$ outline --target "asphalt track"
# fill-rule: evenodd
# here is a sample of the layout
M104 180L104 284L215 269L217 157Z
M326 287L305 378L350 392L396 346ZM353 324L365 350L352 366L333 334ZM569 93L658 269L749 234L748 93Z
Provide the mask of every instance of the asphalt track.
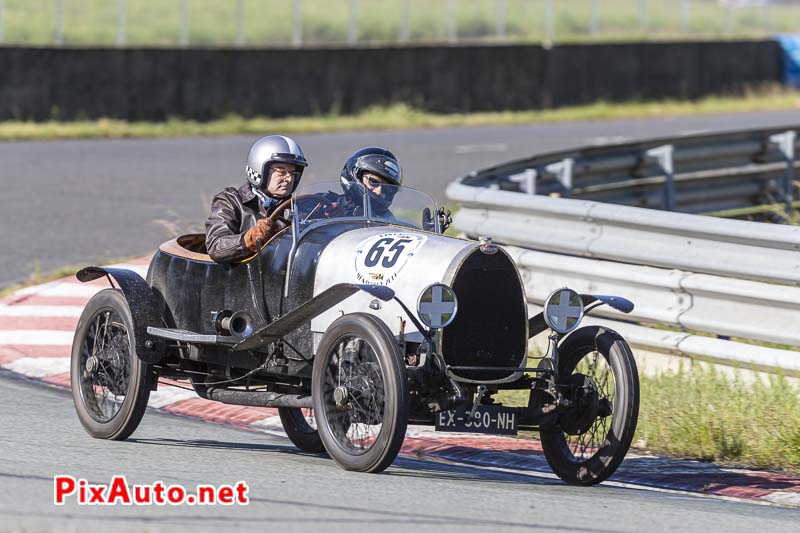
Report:
M178 529L256 531L407 531L410 526L416 531L702 531L796 531L798 510L608 484L590 488L570 487L544 474L522 474L401 457L383 474L373 475L344 472L325 456L300 453L284 438L226 427L149 411L134 436L126 442L98 441L86 436L75 417L70 394L0 373L0 405L15 407L3 410L0 435L0 530L89 530L161 531ZM250 502L248 506L80 506L70 497L64 506L53 506L53 476L67 474L94 483L108 483L114 475L125 475L129 483L149 484L159 480L168 485L229 484L244 480L248 485Z
M47 272L66 265L82 265L148 254L161 242L178 233L202 230L211 197L225 186L242 183L245 154L256 135L213 138L183 138L144 140L89 140L0 143L0 183L4 184L0 204L0 288L23 280L37 270ZM451 180L476 168L545 151L583 145L702 132L796 124L800 123L800 110L657 119L535 124L515 126L296 135L312 164L305 179L314 180L336 179L346 156L359 147L376 144L394 149L404 166L407 185L429 192L439 201L445 200L444 189Z

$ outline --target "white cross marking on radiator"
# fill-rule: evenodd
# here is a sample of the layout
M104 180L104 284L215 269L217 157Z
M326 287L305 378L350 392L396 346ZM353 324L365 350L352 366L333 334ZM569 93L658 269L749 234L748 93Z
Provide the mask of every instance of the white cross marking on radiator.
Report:
M431 288L431 302L420 302L420 312L430 316L430 322L433 328L445 323L442 317L445 314L452 314L455 310L455 302L446 302L442 300L442 286L436 285Z
M580 316L582 307L580 306L570 304L570 299L571 293L568 291L562 291L559 295L559 303L556 305L551 304L548 311L551 319L559 329L565 330L570 328L567 323L568 319L572 318L577 320Z

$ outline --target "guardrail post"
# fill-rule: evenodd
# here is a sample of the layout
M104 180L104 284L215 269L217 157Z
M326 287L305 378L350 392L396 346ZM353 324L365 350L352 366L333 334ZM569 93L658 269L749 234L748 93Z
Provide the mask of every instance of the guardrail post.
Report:
M574 159L570 158L565 158L562 161L548 165L544 168L547 172L555 175L560 184L567 190L564 196L568 198L572 196Z
M664 174L666 178L664 193L665 193L664 204L667 211L675 211L674 162L673 158L674 152L674 145L663 145L658 147L652 148L645 152L646 157L655 160Z
M791 129L783 133L771 135L769 138L770 143L777 145L787 164L787 168L786 175L784 179L784 198L786 202L786 206L789 213L793 212L793 193L792 189L794 168L795 152L795 146L796 132Z
M527 194L534 195L536 194L536 184L538 173L535 169L526 169L525 174L525 178L526 190Z

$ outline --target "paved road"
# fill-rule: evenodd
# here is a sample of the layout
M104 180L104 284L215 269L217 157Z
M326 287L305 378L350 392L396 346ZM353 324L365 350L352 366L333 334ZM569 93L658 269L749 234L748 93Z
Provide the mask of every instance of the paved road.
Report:
M146 254L175 233L201 229L212 196L224 186L241 183L245 155L255 135L214 138L186 138L147 140L91 140L0 143L0 183L4 184L0 215L0 288L25 278L38 268L46 272L68 264L84 264ZM580 122L493 127L297 135L311 163L306 180L336 179L346 156L361 146L375 144L391 147L398 154L405 169L406 184L429 192L439 201L444 200L444 189L451 180L476 168L545 151L583 145L696 132L800 124L800 110L663 119Z
M93 440L85 434L76 418L69 393L36 385L0 372L0 437L0 523L5 530L72 530L110 528L117 530L160 530L190 527L194 530L281 531L406 531L410 524L417 531L496 531L500 530L593 531L788 531L797 526L797 510L678 494L608 486L576 489L545 476L508 474L469 467L402 458L382 475L346 473L325 457L298 453L286 439L150 412L132 439L121 443ZM149 484L161 479L167 485L179 483L190 488L200 483L229 484L242 480L249 484L249 506L219 507L156 506L148 507L81 507L71 498L64 507L53 506L53 478L56 474L67 474L96 483L106 483L115 475L125 475L129 483Z

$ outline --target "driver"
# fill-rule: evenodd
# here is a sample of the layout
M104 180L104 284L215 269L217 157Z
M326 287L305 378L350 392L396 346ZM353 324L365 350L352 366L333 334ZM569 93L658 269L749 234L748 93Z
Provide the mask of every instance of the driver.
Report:
M298 185L304 169L308 164L301 149L293 139L278 134L258 139L251 147L245 167L247 182L239 188L228 187L214 197L211 207L211 213L206 222L206 247L210 256L214 261L222 263L240 260L250 255L286 225L281 220L274 221L269 218L284 199L288 198Z

